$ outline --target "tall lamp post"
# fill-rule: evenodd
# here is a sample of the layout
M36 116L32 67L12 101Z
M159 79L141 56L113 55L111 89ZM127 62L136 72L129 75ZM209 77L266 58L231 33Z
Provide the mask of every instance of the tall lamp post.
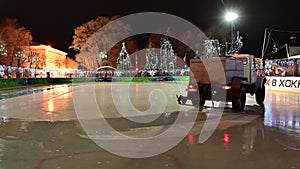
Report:
M230 11L231 12L227 12L225 16L226 21L231 22L231 43L233 43L233 33L234 21L238 18L238 14L234 12Z

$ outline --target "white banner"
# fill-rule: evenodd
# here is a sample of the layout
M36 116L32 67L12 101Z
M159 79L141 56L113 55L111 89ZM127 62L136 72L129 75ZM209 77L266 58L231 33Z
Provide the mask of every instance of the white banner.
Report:
M289 77L272 76L268 76L267 75L266 80L267 78L266 83L265 85L267 89L276 90L281 91L294 92L300 93L300 77L293 77L295 76Z

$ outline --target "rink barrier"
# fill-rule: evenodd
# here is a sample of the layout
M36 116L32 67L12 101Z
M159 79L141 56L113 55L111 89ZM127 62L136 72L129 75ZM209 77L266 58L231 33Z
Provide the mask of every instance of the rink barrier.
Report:
M299 94L300 92L300 77L292 76L267 76L266 78L266 82L265 86L267 90L277 91L281 92L294 93Z
M18 88L22 88L32 86L41 86L46 85L57 84L72 83L72 78L7 78L3 79L0 79L0 90L11 89Z
M4 78L0 79L0 90L29 87L32 86L39 86L48 85L59 84L76 83L80 83L95 82L96 77L89 77L87 78ZM159 76L155 77L113 77L112 81L115 82L152 82L165 81L169 81L184 82L182 83L188 82L189 78L189 76Z

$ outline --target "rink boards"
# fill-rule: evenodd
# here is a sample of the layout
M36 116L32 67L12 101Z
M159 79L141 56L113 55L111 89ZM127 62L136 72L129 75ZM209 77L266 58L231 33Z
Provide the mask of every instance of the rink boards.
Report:
M290 76L283 77L277 76L267 76L266 79L266 83L265 85L267 90L273 90L285 92L298 93L300 93L300 77Z

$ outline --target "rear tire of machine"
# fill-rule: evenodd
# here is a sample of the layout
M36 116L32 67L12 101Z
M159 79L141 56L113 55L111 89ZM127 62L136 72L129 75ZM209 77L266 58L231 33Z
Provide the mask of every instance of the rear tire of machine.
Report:
M240 97L238 99L234 99L232 102L232 107L235 111L239 112L243 111L245 106L246 100L246 91L244 87L241 87L240 92Z

